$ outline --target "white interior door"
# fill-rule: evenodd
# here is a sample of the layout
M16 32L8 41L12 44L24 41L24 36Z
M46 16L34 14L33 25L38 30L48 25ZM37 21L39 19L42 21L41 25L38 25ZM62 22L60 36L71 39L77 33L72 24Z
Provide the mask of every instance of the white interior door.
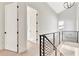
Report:
M6 31L5 38L5 49L11 50L12 51L17 52L17 3L12 3L5 6L5 33Z
M36 42L36 15L37 11L34 9L28 6L27 7L27 40L29 40L33 42Z

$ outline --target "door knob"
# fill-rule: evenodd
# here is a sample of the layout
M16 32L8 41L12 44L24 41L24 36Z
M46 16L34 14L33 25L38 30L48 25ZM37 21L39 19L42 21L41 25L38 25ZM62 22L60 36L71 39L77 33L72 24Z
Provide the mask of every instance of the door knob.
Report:
M6 32L3 33L6 34Z

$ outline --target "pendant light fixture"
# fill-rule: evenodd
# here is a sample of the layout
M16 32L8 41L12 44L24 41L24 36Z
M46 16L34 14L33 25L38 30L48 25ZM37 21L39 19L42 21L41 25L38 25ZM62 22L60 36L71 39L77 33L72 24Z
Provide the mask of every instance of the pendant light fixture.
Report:
M75 2L64 2L64 8L68 9L74 6Z

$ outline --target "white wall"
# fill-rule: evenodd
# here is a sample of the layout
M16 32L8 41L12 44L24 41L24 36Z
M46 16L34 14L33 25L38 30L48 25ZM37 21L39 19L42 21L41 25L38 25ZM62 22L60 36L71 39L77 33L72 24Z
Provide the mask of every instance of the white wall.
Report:
M18 3L19 8L18 9L18 15L19 23L17 24L19 24L18 28L19 34L19 53L22 52L26 51L26 40L27 38L26 39L27 35L26 28L27 30L26 23L27 23L26 20L27 15L26 10L27 12L26 5L25 3Z
M76 7L75 6L69 9L67 9L61 13L60 12L58 19L59 17L58 21L62 21L60 20L64 21L64 27L63 31L71 31L69 30L74 31L76 30Z
M78 32L79 30L79 3L78 1L76 8L76 24L77 26L76 27Z
M2 3L0 3L0 49L3 49L4 47L4 27L5 29L4 24L5 20L4 22L5 17L4 19L5 16L4 15L4 10L5 12L4 8L4 4Z
M64 21L64 27L63 31L76 31L77 30L76 25L77 27L76 20L76 4L75 6L71 7L73 8L67 9L61 13L60 12L58 19L59 17L58 21ZM76 41L77 37L76 36L76 32L65 32L64 35L64 40L71 41Z
M38 15L37 18L38 22L39 26L38 24L39 30L39 34L49 33L52 32L56 32L57 30L57 16L55 12L46 4L47 3L41 2L37 3L39 2L34 3L36 2L32 3L28 3L28 5L32 7L38 11Z

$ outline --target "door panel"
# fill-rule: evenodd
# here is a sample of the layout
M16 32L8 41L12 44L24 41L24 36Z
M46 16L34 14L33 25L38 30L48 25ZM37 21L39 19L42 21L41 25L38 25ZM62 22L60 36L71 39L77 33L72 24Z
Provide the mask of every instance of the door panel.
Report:
M27 39L33 42L36 42L36 15L37 11L34 9L28 6L27 7L27 30L28 34L27 32L28 37L27 35L28 38Z
M11 50L12 51L17 52L17 3L12 3L5 6L5 33L6 31L5 38L5 49Z

